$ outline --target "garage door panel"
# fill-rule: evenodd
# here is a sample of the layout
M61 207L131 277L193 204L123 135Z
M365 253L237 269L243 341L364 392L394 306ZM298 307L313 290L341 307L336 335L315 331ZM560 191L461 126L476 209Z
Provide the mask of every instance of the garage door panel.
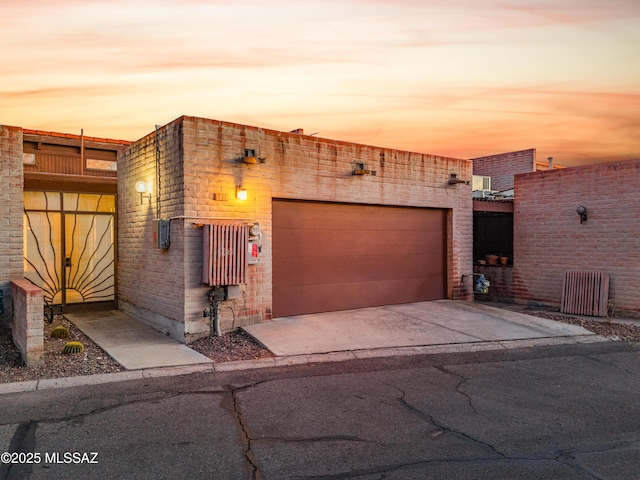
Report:
M437 249L442 247L441 232L424 232L420 234L408 234L402 231L377 231L373 230L343 231L318 231L295 229L279 232L278 237L281 247L290 257L325 257L339 254L345 257L361 255L416 255L424 252L425 245L437 245ZM309 240L302 241L303 237Z
M273 312L275 317L279 316L439 299L444 298L446 272L445 211L435 209L323 203L273 200Z
M441 264L428 261L428 257L411 255L386 256L374 263L368 255L350 258L346 262L344 257L304 258L289 258L280 262L281 268L274 272L274 284L279 286L314 285L361 282L384 280L396 280L433 277L437 280L442 278L443 273ZM278 272L292 271L298 269L313 271L313 275L285 275Z
M353 284L313 286L299 286L280 290L275 288L273 294L281 298L282 307L277 316L299 315L301 310L307 313L316 313L386 305L413 302L417 294L423 297L424 301L441 299L444 293L440 288L424 279L368 282Z
M404 231L419 231L440 230L433 224L439 220L442 211L438 209L426 209L403 207L382 207L378 206L284 201L278 201L280 205L288 204L282 209L286 211L286 217L281 219L280 228L285 229L316 230L354 230L356 225L362 228L384 225L383 230ZM309 215L309 205L313 205L314 215ZM359 211L350 210L355 207ZM422 214L414 215L418 211ZM390 211L380 210L382 208Z

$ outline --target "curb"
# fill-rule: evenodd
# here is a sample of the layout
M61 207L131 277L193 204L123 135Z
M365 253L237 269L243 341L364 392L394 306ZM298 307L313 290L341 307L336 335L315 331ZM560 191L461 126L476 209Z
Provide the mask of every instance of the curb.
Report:
M165 367L158 367L103 374L34 380L0 384L0 395L5 394L112 383L139 379L186 375L198 373L215 373L320 363L338 362L386 357L475 352L572 344L586 344L612 341L602 336L592 334L587 335L560 337L549 337L521 340L493 341L467 343L386 348L297 355L250 360Z

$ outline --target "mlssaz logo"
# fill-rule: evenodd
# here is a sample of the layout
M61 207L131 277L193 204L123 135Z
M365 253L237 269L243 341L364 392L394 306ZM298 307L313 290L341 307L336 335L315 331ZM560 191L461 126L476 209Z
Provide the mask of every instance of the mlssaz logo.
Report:
M83 463L90 464L98 464L98 452L52 452L45 454L45 463L56 464L79 464Z

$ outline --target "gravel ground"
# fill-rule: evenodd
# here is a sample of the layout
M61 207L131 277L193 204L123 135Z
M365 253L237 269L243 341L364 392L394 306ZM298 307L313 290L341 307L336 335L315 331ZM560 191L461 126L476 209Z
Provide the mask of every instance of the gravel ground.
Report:
M45 364L38 367L24 367L20 354L12 342L10 330L6 328L0 328L0 383L5 383L50 378L55 378L116 372L124 369L65 318L59 315L51 325L45 322ZM259 345L239 330L219 337L204 338L188 346L217 362L224 362L272 357L272 353ZM590 331L613 340L640 343L640 326L562 315L557 312L528 310L520 312L581 326ZM64 343L74 340L81 342L85 348L83 353L66 355L62 353ZM70 335L67 339L50 338L51 329L59 325L64 325L69 329Z
M0 328L0 383L16 382L41 379L110 373L125 370L121 366L63 316L57 316L51 325L45 321L44 326L45 360L43 366L33 367L25 366L19 352L12 342L10 328ZM240 330L218 337L204 338L188 346L217 362L264 358L273 356L270 352L259 345ZM61 351L68 341L80 341L84 346L84 352L77 354L65 354ZM70 335L65 339L58 339L50 337L51 330L60 324L68 328Z
M20 354L12 341L10 329L6 328L0 329L0 383L4 383L49 378L55 378L116 372L123 370L123 368L65 318L58 315L51 324L44 321L45 360L43 365L36 367L28 367L24 365ZM62 354L63 346L70 341L80 341L84 346L84 352L76 354ZM69 331L69 338L59 339L50 337L51 330L60 325L67 327Z
M619 323L606 320L595 320L583 317L575 317L551 312L533 311L527 311L522 313L580 326L594 333L616 341L624 341L632 343L640 343L640 323L632 325L623 323Z

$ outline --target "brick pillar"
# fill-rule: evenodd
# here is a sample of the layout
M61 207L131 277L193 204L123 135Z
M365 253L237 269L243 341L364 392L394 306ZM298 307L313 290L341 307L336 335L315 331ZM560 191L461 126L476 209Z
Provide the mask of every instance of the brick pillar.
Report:
M0 176L1 180L0 185L0 289L3 294L4 313L0 317L0 324L7 326L12 316L13 304L9 286L12 279L21 277L23 272L23 140L22 129L18 127L11 127L0 125Z
M43 291L26 280L20 279L11 282L11 294L13 298L13 314L11 325L13 342L19 350L27 366L36 366L44 363L44 308Z

